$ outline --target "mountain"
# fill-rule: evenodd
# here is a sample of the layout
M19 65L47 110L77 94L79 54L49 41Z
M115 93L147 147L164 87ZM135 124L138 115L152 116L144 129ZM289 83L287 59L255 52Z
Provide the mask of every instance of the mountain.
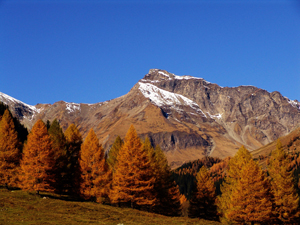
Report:
M288 134L279 138L282 144L283 150L290 153L299 153L300 151L300 127L299 127ZM258 158L261 156L269 156L273 150L274 152L275 148L276 150L277 140L274 141L251 152L254 158Z
M14 115L18 117L23 124L31 128L37 119L48 120L58 119L65 130L70 123L75 123L85 137L90 128L94 129L104 147L107 151L118 134L123 138L132 123L142 138L148 136L154 145L159 144L164 151L172 167L176 167L188 161L197 159L207 155L223 158L234 154L241 145L245 145L250 150L254 150L275 140L279 137L288 134L300 124L300 103L296 100L292 101L277 92L270 93L265 90L252 86L222 87L199 78L188 76L178 76L164 70L152 69L125 95L109 101L93 104L80 104L61 101L53 104L39 104L35 106L30 106L0 92L0 101L9 105Z

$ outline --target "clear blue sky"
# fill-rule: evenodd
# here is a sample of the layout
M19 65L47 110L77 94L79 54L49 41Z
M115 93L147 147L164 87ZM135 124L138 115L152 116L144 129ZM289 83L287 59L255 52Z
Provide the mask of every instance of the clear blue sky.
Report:
M192 75L223 86L253 85L271 92L278 91L288 98L300 100L300 1L280 0L206 0L193 1L165 0L118 0L105 1L87 0L45 0L0 0L0 91L31 105L39 103L53 103L61 100L79 103L94 103L112 99L125 94L152 68L164 69L177 75Z

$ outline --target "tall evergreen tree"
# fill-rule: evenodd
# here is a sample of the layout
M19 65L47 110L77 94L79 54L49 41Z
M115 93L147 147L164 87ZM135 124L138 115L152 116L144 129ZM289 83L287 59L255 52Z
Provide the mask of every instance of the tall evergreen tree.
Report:
M65 132L65 136L67 144L67 167L66 176L67 192L74 195L79 195L80 191L80 185L81 175L79 163L79 156L82 143L82 137L79 130L78 129L74 124L70 124L66 131Z
M27 128L24 127L17 118L13 117L10 111L8 106L1 102L0 103L0 120L3 115L5 111L5 110L9 110L10 113L12 118L13 118L14 126L18 136L18 137L22 144L23 143L26 141L28 135L28 131Z
M217 218L216 194L216 189L214 185L214 182L207 169L205 166L202 166L198 173L197 172L195 190L193 191L189 206L188 213L189 217L196 217L209 220L216 220Z
M0 185L4 185L7 187L11 186L17 187L18 173L19 165L21 157L21 144L18 138L13 121L12 117L8 109L6 109L2 118L0 122Z
M269 172L271 179L271 187L272 193L274 197L275 217L279 220L275 222L292 223L299 220L299 197L295 187L293 175L293 171L289 171L289 162L287 158L287 155L283 149L279 138L277 142L276 150L272 152L269 167Z
M126 135L124 145L120 150L118 155L117 160L118 161L116 170L113 176L113 183L111 192L110 196L113 203L127 203L131 204L131 207L137 207L135 206L145 207L149 209L155 205L157 200L155 194L154 186L155 182L155 177L154 177L149 157L147 153L144 149L141 141L136 132L135 128L131 125Z
M117 157L121 148L122 148L124 142L122 140L120 136L117 136L117 137L114 142L111 148L108 153L108 155L107 162L110 168L113 172L115 171L115 167L117 163Z
M221 192L222 192L221 196L217 196L217 202L219 214L221 214L221 219L224 223L228 221L229 220L228 215L228 210L230 209L231 195L235 188L237 183L241 178L241 173L242 169L252 158L252 157L249 151L243 146L242 146L235 155L229 162L227 171L227 175L224 181L221 186Z
M169 216L180 216L182 212L182 209L180 201L180 192L178 187L171 174L171 170L168 164L167 158L165 156L159 145L157 145L154 152L151 148L149 149L150 156L153 156L153 164L156 178L155 189L157 193L158 203L155 209L156 212L162 214ZM152 154L152 150L154 153L154 155Z
M181 216L182 214L182 205L180 200L181 196L181 194L179 188L179 187L174 180L170 177L167 183L167 197L164 199L169 201L165 201L166 204L165 207L166 210L162 213L163 215L172 216Z
M50 120L47 120L46 123L46 127L48 131L49 129L51 125L51 124Z
M264 224L270 223L272 216L272 204L270 192L270 185L268 180L265 174L255 161L251 159L242 169L240 175L241 177L236 184L236 186L231 195L230 202L230 207L226 214L229 219L238 223L239 224L252 223L250 224L259 223L259 224L266 223Z
M66 191L67 187L67 182L68 182L66 178L67 172L67 164L68 164L66 143L66 139L58 121L55 119L51 124L48 130L48 132L50 136L52 142L53 158L55 162L54 168L52 170L55 180L53 185L55 188L57 193L62 193Z
M52 185L54 180L52 170L54 166L53 153L51 139L48 133L45 125L42 120L38 120L34 125L28 137L28 139L23 151L23 156L21 162L21 175L20 173L21 187L22 189L32 191L36 191L39 195L39 191L53 191L54 189Z
M83 143L81 147L80 158L79 162L81 170L81 177L82 181L80 191L81 189L81 193L85 199L91 199L95 197L96 201L103 202L102 198L108 197L109 182L110 184L108 168L104 156L104 151L103 147L99 143L99 141L93 129L91 129L88 134Z

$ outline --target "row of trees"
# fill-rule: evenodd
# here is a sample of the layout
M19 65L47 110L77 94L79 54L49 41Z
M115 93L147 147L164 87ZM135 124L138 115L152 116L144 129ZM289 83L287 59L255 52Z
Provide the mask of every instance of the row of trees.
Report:
M18 137L11 114L7 109L0 122L0 185L8 187L19 187L25 190L38 192L43 191L79 196L84 199L141 209L155 212L171 216L179 216L181 212L180 200L184 202L184 196L180 196L179 188L172 179L170 167L160 147L153 148L148 138L142 142L132 125L129 129L124 140L117 137L107 156L94 131L91 129L84 141L77 127L72 123L64 133L56 119L48 127L40 120L35 123L23 148ZM200 169L196 176L194 188L189 201L188 213L189 217L198 217L211 220L220 220L225 223L296 223L299 219L299 197L295 189L293 173L289 168L289 160L279 141L276 150L272 153L267 170L263 170L252 158L251 154L242 146L233 158L222 161L210 158L204 159L195 164L195 169ZM220 189L221 194L217 196L216 185L216 177L210 173L214 170L225 171L223 167L227 167L226 175ZM185 168L177 173L185 173ZM210 171L207 167L211 167Z
M181 212L180 195L179 189L171 177L171 170L163 153L159 146L154 149L147 137L143 143L138 136L133 126L130 127L124 141L117 137L107 157L93 129L90 130L87 136L83 142L80 132L73 123L63 132L57 120L53 121L48 128L42 120L38 120L34 125L23 148L17 136L10 112L6 110L0 122L0 185L4 185L8 188L17 186L24 190L40 192L42 191L79 196L87 200L129 206L172 216L179 216Z
M218 214L222 223L227 224L237 223L242 224L246 223L287 224L297 223L300 221L299 198L295 186L293 171L289 171L289 162L287 159L287 155L283 150L280 141L278 141L276 150L273 151L267 171L262 170L258 163L253 160L251 155L247 149L241 147L233 158L229 160L226 176L221 186L221 195L216 196L216 193L213 178L209 173L205 167L201 168L197 175L197 185L190 201L189 214L192 217L200 217L208 219L215 219Z

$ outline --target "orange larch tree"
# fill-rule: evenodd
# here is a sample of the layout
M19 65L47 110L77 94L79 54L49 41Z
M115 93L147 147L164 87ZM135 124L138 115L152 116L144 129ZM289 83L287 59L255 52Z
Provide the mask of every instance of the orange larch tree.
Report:
M219 214L221 215L221 221L225 223L229 221L227 214L230 207L231 195L235 188L237 183L241 178L241 171L244 166L252 159L252 157L249 151L243 146L238 150L238 151L233 158L231 158L228 164L227 175L224 180L224 181L221 186L221 192L222 192L221 196L217 196L217 202Z
M11 187L17 187L18 173L19 165L21 157L21 144L18 138L17 132L16 132L12 117L8 109L6 109L0 122L0 185L5 185L6 188Z
M53 174L52 172L54 165L52 145L51 139L49 135L46 127L42 120L38 120L34 125L28 137L27 142L24 148L23 152L23 156L21 162L21 174L20 172L21 187L22 189L32 191L36 191L39 195L39 191L53 191L54 189L52 185L54 180Z
M108 167L105 160L104 155L104 150L97 137L93 129L91 129L88 134L83 143L81 147L79 163L81 172L81 180L80 191L82 195L85 199L94 199L99 202L102 202L104 197L108 196L108 189L110 181L109 180Z
M210 175L206 167L202 166L196 176L196 182L195 189L192 194L189 207L188 212L189 217L194 217L211 220L216 220L217 218L216 194L216 190L213 179Z
M113 175L113 179L112 188L110 196L112 203L124 203L131 204L131 207L135 207L137 206L145 208L151 208L155 205L157 201L154 188L155 179L148 154L144 149L141 141L136 132L135 128L131 125L126 135L124 144L120 150L118 155L117 160L118 161L115 173Z
M269 224L272 218L272 204L270 190L270 185L266 175L256 162L252 158L242 169L240 175L241 177L236 184L236 186L231 195L230 200L229 208L226 214L229 220L236 222L239 224L251 223L252 224L256 223L263 224Z
M172 216L181 216L182 214L182 205L180 200L181 196L181 194L179 188L179 187L174 180L170 177L168 181L167 179L167 195L165 199L170 201L165 201L165 205L164 206L166 210L162 213L163 215Z
M75 195L79 195L80 191L80 185L81 175L79 163L79 156L82 143L82 137L79 130L78 129L75 124L70 124L64 134L65 134L67 149L67 167L66 176L67 192L70 194Z
M275 217L278 220L274 222L289 223L294 223L300 220L299 215L300 214L299 207L299 197L295 187L293 173L293 171L289 171L289 161L285 152L282 147L280 140L278 139L277 143L276 150L272 152L268 170L270 175L271 181L271 187L272 193L274 197L274 205Z

